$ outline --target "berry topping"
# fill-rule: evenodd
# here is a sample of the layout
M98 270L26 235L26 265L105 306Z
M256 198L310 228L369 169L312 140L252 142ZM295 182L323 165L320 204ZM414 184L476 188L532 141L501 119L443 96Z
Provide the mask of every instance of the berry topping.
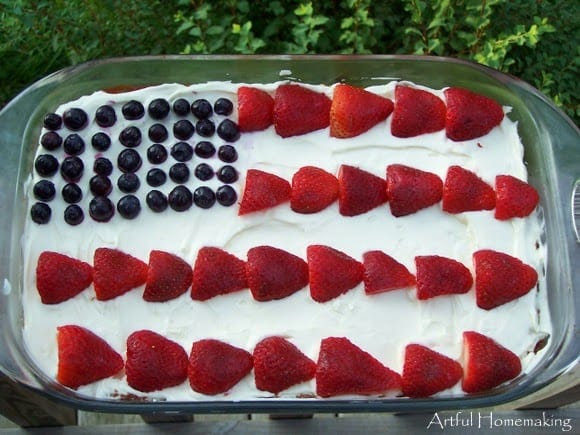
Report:
M151 210L158 213L163 211L167 209L168 205L168 201L166 196L161 192L157 190L153 190L147 193L146 200L147 204Z
M117 119L115 111L113 107L108 105L103 105L98 108L95 113L95 120L97 124L101 127L110 127L114 125Z
M229 116L233 111L233 104L231 100L222 97L217 99L214 104L214 112L219 115Z
M117 164L119 168L122 172L134 173L141 167L142 163L140 155L136 150L132 149L124 149L119 155L117 160Z
M99 157L95 159L93 166L93 170L95 173L100 175L107 176L111 175L113 170L113 165L111 161L107 158L103 157Z
M475 289L477 306L483 309L489 310L514 300L526 294L536 285L538 278L538 274L534 268L524 263L519 259L504 253L491 250L481 250L473 253L473 260L475 272Z
M229 184L236 182L238 179L238 174L236 170L233 166L229 165L223 165L217 172L217 177L220 181L224 183Z
M190 105L188 101L185 99L181 98L174 101L173 106L173 110L177 115L181 116L185 116L189 114L190 112Z
M36 271L36 285L43 304L57 304L72 298L77 295L90 286L93 279L93 268L87 263L60 253L48 251L44 251L40 255L38 259Z
M203 158L208 158L212 157L215 153L216 151L214 146L211 142L207 141L201 141L196 144L195 149L195 154L200 157Z
M94 149L98 151L102 151L103 152L108 150L111 144L111 140L110 138L106 133L102 132L98 132L93 135L91 139L91 143Z
M167 178L166 173L162 170L158 168L153 168L148 171L146 178L147 184L153 187L158 187L162 185L166 182Z
M88 123L88 117L85 111L79 108L70 108L63 113L62 117L64 125L70 130L74 131L78 131L83 129Z
M92 199L89 204L89 214L94 221L101 222L108 222L114 215L114 211L115 207L111 200L106 197L102 196L97 196Z
M415 276L403 265L390 256L381 251L376 250L363 253L364 277L364 288L367 295L375 294L393 290L415 286L416 282Z
M276 133L284 138L297 135L305 134L310 132L328 127L330 122L330 116L331 100L325 95L299 85L291 84L283 84L277 88L274 98L273 117L273 121Z
M82 198L82 190L77 184L73 183L69 183L62 187L62 196L65 202L70 204L74 204L80 202Z
M148 113L151 118L158 120L165 118L169 114L170 106L166 99L158 98L151 101L148 106Z
M444 355L419 344L408 344L405 349L404 364L402 376L402 390L404 395L410 397L428 397L434 394L452 387L459 382L463 374L463 369L460 363Z
M199 207L204 209L208 209L212 207L216 202L216 198L215 194L212 189L206 186L201 186L196 188L193 194L193 202Z
M149 162L153 164L160 164L166 161L167 157L168 157L168 153L166 149L163 145L157 143L150 146L147 151L147 157Z
M131 100L122 106L122 112L125 119L130 120L136 120L141 118L145 115L145 110L141 102L135 100Z
M213 112L211 104L205 99L197 99L192 103L191 107L191 111L193 115L199 119L205 119L211 116Z
M51 217L52 212L50 207L47 203L38 202L33 204L30 211L31 218L35 223L40 224L45 224L49 222Z
M61 175L65 181L70 182L78 182L81 178L83 174L84 170L84 164L82 160L78 157L74 156L70 156L65 158L62 163L60 169Z
M291 187L289 182L275 175L256 169L249 169L247 172L244 192L242 198L238 214L241 215L270 208L290 200L291 192Z
M194 173L197 178L202 181L206 181L214 177L214 172L211 166L206 163L200 163L200 164L196 166Z
M360 88L345 84L340 84L335 87L330 110L330 136L340 138L348 138L357 136L367 131L388 117L393 110L393 102L389 99Z
M83 138L76 133L69 135L65 138L63 147L65 152L70 155L79 155L83 153L85 149L85 144Z
M229 119L225 119L218 125L217 129L217 133L220 138L227 142L233 142L237 141L240 137L240 131L238 125Z
M238 103L238 121L240 132L247 132L264 130L273 124L273 117L274 99L265 91L256 88L245 86L240 86L237 91Z
M128 384L133 388L139 391L146 392L156 391L181 384L187 379L188 361L188 356L185 350L177 343L159 334L149 330L141 330L133 333L127 338L127 358L125 369Z
M43 134L40 141L41 144L46 150L53 151L59 148L63 141L61 136L57 133L53 131L50 131Z
M180 162L185 162L191 160L193 156L193 148L186 142L178 142L172 146L171 151L171 156L176 160Z
M395 102L391 128L391 133L396 137L406 138L439 131L444 129L445 125L446 107L442 99L428 91L405 86L396 86L395 91Z
M227 144L219 147L218 152L218 158L222 161L226 163L232 163L236 161L238 157L238 156L237 152L234 146Z
M214 395L227 392L230 389L250 373L253 367L253 359L251 354L245 350L217 340L211 339L205 339L193 343L189 359L188 376L191 388L195 391L203 394Z
M141 210L140 200L134 195L129 194L120 198L117 204L117 210L121 216L127 219L135 219L139 214Z
M361 169L347 165L341 165L338 174L338 191L339 211L342 216L354 216L362 214L385 203L387 199L386 183L384 179Z
M473 284L473 279L471 273L467 267L461 263L453 259L435 255L428 256L419 256L415 257L417 287L417 297L420 301L443 295L458 294L468 293Z
M398 164L394 164L387 167L387 194L391 212L393 216L398 217L408 215L435 204L441 200L442 196L443 182L436 174Z
M157 124L159 123L151 125L148 131L148 136L151 141L156 142L161 142L165 141L168 137L168 132L166 128L163 124Z
M35 198L41 201L50 201L54 198L56 194L56 190L54 185L55 184L48 180L40 180L34 185L33 189L33 193Z
M316 363L301 352L296 346L286 339L278 336L264 338L256 345L253 352L255 384L259 390L266 391L276 394L294 385L308 381L315 377L316 367Z
M93 195L98 196L106 196L110 194L112 190L112 184L110 180L107 176L101 175L96 175L90 178L89 184L90 190Z
M176 163L170 167L169 172L169 178L176 183L180 184L184 183L188 181L190 176L190 171L188 167L185 163Z
M74 226L80 224L84 219L84 214L82 210L77 204L72 204L67 206L64 212L64 219L67 224Z
M212 247L202 247L198 252L193 271L193 281L191 292L191 297L195 300L204 301L219 295L227 294L248 288L246 273L246 265L244 261L220 248Z
M191 285L192 281L192 269L190 265L178 256L167 252L156 250L150 252L148 267L149 266L147 279L145 289L143 295L144 300L150 302L162 302L174 299L186 292Z
M49 177L54 175L58 170L59 164L57 159L53 155L47 154L42 154L37 157L35 161L35 169L39 175L45 177Z
M227 185L224 185L219 187L216 191L216 198L218 203L224 206L231 206L236 202L237 198L237 194L235 190L231 186Z
M173 133L176 138L180 140L187 140L192 137L195 132L195 128L193 124L189 120L185 119L181 119L174 123L173 128Z
M483 136L490 132L493 128L499 125L503 119L504 115L502 107L495 101L485 96L477 94L465 89L457 88L449 88L444 91L447 104L446 121L445 126L447 137L455 141L465 141Z
M388 368L370 354L343 337L329 337L323 339L321 343L316 372L316 394L322 397L329 397L347 394L357 394L364 395L383 394L391 390L401 390L401 376Z
M135 193L139 189L140 185L140 181L137 175L133 173L124 173L118 178L117 185L120 190L125 193Z
M510 175L497 175L495 181L496 194L497 196L495 214L495 218L501 220L505 220L517 217L525 217L531 214L535 209L539 202L539 195L535 188L529 184Z
M355 287L362 282L363 278L364 268L361 263L342 252L330 247L321 245L310 245L307 249L307 256L309 271L310 294L315 301L323 303L335 298Z
M319 168L311 166L306 166L301 168L293 175L292 182L292 188L290 202L291 209L296 212L305 214L316 213L324 209L338 199L338 181L335 176Z
M496 199L496 195L493 187L488 184L472 172L459 166L454 166L449 167L443 188L442 197L442 209L449 213L459 213L468 211L491 210L495 207Z
M58 365L56 379L61 384L74 389L112 376L121 371L124 367L122 356L118 353L103 339L86 328L75 325L65 325L57 327Z
M192 206L193 202L193 196L191 192L187 187L181 185L176 187L168 194L168 201L169 205L173 210L181 212L188 210Z
M134 126L129 126L122 130L119 136L119 142L123 145L130 148L134 148L140 145L142 139L142 135L140 129Z
M103 301L115 298L131 290L144 284L147 280L148 266L143 261L117 249L105 248L97 248L94 253L93 265L94 269L94 287L97 299Z
M43 120L43 125L46 129L51 130L57 130L61 128L62 126L62 120L61 116L55 113L50 113L46 114Z
M213 136L216 130L215 125L213 121L209 119L200 119L196 124L195 128L200 136L205 137L209 137Z
M462 384L463 391L470 393L482 392L493 388L501 384L518 376L522 369L520 358L508 349L502 346L491 338L474 331L464 331L463 336L464 372Z
M250 290L254 299L261 302L280 299L287 297L300 290L308 285L308 264L301 258L283 250L269 246L259 246L250 249L247 254L247 277Z

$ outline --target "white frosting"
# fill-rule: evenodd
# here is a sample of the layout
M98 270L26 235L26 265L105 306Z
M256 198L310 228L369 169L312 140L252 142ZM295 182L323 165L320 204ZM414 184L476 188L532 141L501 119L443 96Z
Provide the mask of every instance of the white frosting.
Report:
M146 185L145 175L152 166L145 159L139 172L142 213L134 220L127 220L116 214L110 223L95 223L86 213L91 195L84 191L85 222L77 226L67 225L61 217L65 206L59 195L64 182L59 175L53 177L58 197L49 204L54 212L48 225L37 225L28 218L22 241L24 261L23 301L24 309L24 340L31 357L43 372L54 378L57 366L56 327L63 324L77 324L89 328L124 356L127 335L139 329L151 329L179 343L189 353L193 342L206 337L219 339L251 351L257 342L270 335L284 335L314 361L317 357L321 338L342 335L401 374L405 344L418 342L453 358L461 359L463 330L474 330L488 335L521 357L526 372L543 357L531 352L539 338L551 332L543 268L545 260L544 247L536 248L542 231L541 218L536 214L526 219L494 220L493 211L446 214L439 204L401 218L392 217L388 203L357 217L341 217L336 203L320 213L305 215L292 212L287 204L241 217L237 216L238 206L215 206L206 211L195 206L181 214L170 209L160 214L152 213L145 204ZM141 287L108 302L96 301L92 286L77 296L58 305L43 305L36 289L34 272L39 254L46 250L55 250L92 264L93 251L99 247L117 248L146 261L152 248L173 252L193 265L198 250L204 246L218 246L245 260L248 249L263 244L276 246L306 259L306 247L311 244L326 244L361 260L363 252L376 249L386 252L415 272L414 256L436 254L461 261L473 272L472 253L486 247L516 256L540 271L539 292L534 290L517 300L488 311L477 308L473 288L469 293L417 301L414 289L400 290L366 297L362 285L323 305L310 299L308 287L280 301L256 302L247 290L201 302L190 299L189 292L167 303L145 303ZM487 136L466 142L454 142L446 138L444 131L406 139L394 138L390 133L390 117L367 132L349 140L329 138L329 129L284 139L276 135L273 127L261 132L246 133L234 144L240 157L234 164L241 178L234 186L240 199L247 168L258 168L290 180L300 166L315 165L336 174L340 164L354 165L384 178L388 164L399 163L436 173L444 180L448 166L456 164L475 172L493 186L496 174L510 174L525 180L527 176L516 125L507 118ZM137 98L146 106L151 99L206 98L211 102L222 96L236 102L236 84L217 82L187 87L171 84L115 95L99 92L57 108L59 114L69 107L83 107L91 118L100 104L115 103L118 121L109 131L113 139L129 124L137 125L143 131L142 151L150 145L146 130L153 121L146 116L140 121L124 121L119 109L124 102ZM256 389L251 374L225 395L205 396L192 391L187 381L179 386L148 394L151 400L189 401L204 400L246 400L273 396ZM103 399L113 394L144 395L128 386L123 374L79 388L79 393ZM93 121L82 134L86 137L85 172L81 184L86 191L95 154L89 139L98 127ZM286 399L315 392L314 380L283 391L279 396ZM393 99L395 83L367 89ZM116 140L105 154L114 162L122 146ZM122 194L116 189L117 167L111 177L115 187L110 197L115 204ZM33 173L25 186L33 204L32 185L40 178ZM459 384L438 396L462 395ZM331 97L333 87L312 86ZM158 189L168 193L175 184L169 181ZM273 92L277 84L254 85ZM216 169L221 165L216 157L206 160ZM186 186L202 185L193 175ZM220 183L215 178L206 184L215 189ZM168 149L174 141L171 137L164 143ZM224 142L214 137L215 148ZM194 156L191 169L201 160ZM196 133L190 144L201 140ZM167 171L171 158L161 167ZM442 91L431 91L443 98Z

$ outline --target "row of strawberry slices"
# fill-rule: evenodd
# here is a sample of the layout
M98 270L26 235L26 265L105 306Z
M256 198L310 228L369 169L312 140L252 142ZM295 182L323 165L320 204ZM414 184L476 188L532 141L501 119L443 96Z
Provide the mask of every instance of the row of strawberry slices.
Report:
M341 165L336 176L318 167L308 166L302 167L293 175L291 183L275 174L255 169L249 169L246 174L245 185L238 213L242 215L264 210L289 202L291 209L297 213L308 214L320 212L338 200L339 213L344 216L360 215L388 202L393 216L399 217L408 215L441 202L443 211L455 214L471 211L494 210L494 218L501 220L527 216L533 212L539 201L539 195L533 186L511 175L496 175L495 188L480 178L475 173L460 166L454 165L449 167L444 181L436 174L400 164L392 164L387 166L385 179L362 169L348 165Z
M452 87L444 91L445 101L429 91L409 86L397 85L395 89L394 102L388 98L348 84L337 84L331 98L308 87L290 83L278 86L273 95L256 87L242 86L237 90L239 123L240 131L247 132L263 130L273 125L277 134L284 138L308 133L329 127L331 137L348 138L360 135L386 119L392 114L391 134L396 137L406 138L444 130L447 137L454 141L464 141L484 136L501 123L504 117L503 109L497 102L487 97L462 88Z
M326 245L310 245L307 249L307 261L289 252L270 246L257 246L249 250L245 261L218 247L204 247L200 249L193 267L176 255L158 250L151 251L148 264L124 252L109 248L95 249L93 266L60 253L45 251L39 257L36 273L36 283L42 302L46 304L56 304L72 298L93 284L97 300L105 301L112 299L145 284L143 299L149 302L162 302L177 298L191 288L190 296L193 300L204 301L217 296L249 289L254 300L263 302L285 298L308 286L311 298L318 303L327 302L364 283L365 294L370 295L400 289L416 288L418 300L425 300L444 295L467 293L475 285L476 304L479 308L490 310L527 294L537 283L538 275L535 269L517 258L504 253L491 250L481 250L473 253L474 279L468 267L456 260L438 255L415 256L416 276L403 265L383 251L371 251L364 253L361 262L340 251Z
M146 393L180 385L187 381L194 391L208 395L225 394L253 371L256 389L277 395L295 385L315 379L316 396L325 398L343 395L403 395L409 397L427 397L455 386L461 380L462 391L469 393L486 391L516 377L521 371L521 362L518 356L489 337L474 331L464 331L463 336L463 364L425 346L413 343L406 345L402 375L387 367L379 360L344 337L328 337L321 340L317 362L308 357L292 342L280 336L271 336L260 341L251 352L216 339L203 339L193 343L189 355L181 345L153 331L143 330L133 332L126 340L126 360L102 338L86 328L74 324L57 327L58 364L57 382L74 389L112 376L123 377L123 370L128 385L138 391Z

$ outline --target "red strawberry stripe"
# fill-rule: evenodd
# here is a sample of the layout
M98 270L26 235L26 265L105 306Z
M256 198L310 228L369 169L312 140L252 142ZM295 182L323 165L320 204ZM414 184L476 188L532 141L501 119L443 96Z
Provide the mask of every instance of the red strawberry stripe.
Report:
M387 195L392 215L396 217L400 217L414 213L422 209L434 205L442 199L443 182L436 174L399 164L392 164L387 167L387 174L386 178L387 188Z
M198 252L195 264L193 270L193 277L191 293L191 297L195 300L204 301L216 296L235 292L249 287L246 274L246 263L242 260L220 248L212 247L202 247Z
M143 295L143 299L149 302L164 302L176 298L187 291L192 284L192 269L190 265L178 256L167 252L156 250L150 252L147 281Z
M495 217L500 220L505 220L518 217L522 218L531 214L539 203L539 195L535 188L529 184L510 175L498 175L495 180L497 200L496 203Z
M384 179L359 168L348 165L341 165L338 175L338 189L339 211L342 216L354 216L362 214L385 203L387 199L386 183Z
M363 254L364 275L365 293L369 295L413 286L417 283L414 275L410 273L406 267L387 254L381 251L370 251Z
M473 284L473 279L471 273L467 267L458 261L445 257L434 255L428 256L419 256L415 257L417 284L417 296L419 300L424 300L443 295L468 293Z
M74 297L90 286L93 280L93 268L89 264L57 252L45 251L40 254L37 264L36 273L36 285L43 304L58 304Z
M237 91L238 103L238 125L241 132L259 131L268 128L273 122L273 115L274 99L265 91L256 88L245 86L240 86Z
M322 169L311 166L306 166L299 169L294 175L292 179L292 188L290 202L291 209L296 212L307 214L319 212L324 209L338 199L338 181L336 177Z
M442 209L449 213L459 213L468 211L491 210L495 207L496 201L496 196L493 187L485 182L474 173L459 166L449 166L443 189L442 202Z
M442 130L445 126L445 120L446 110L445 103L437 96L425 90L412 88L407 86L396 86L395 91L395 98L394 109L391 127L391 132L394 136L404 138L412 137L427 133L432 133Z
M142 261L130 255L116 249L104 248L97 248L94 254L94 287L97 299L103 301L112 299L125 293L133 289L146 283L148 271L148 265Z
M289 182L279 176L255 169L249 169L247 172L244 191L238 213L241 216L253 212L264 210L281 204L290 200L291 196L291 186Z

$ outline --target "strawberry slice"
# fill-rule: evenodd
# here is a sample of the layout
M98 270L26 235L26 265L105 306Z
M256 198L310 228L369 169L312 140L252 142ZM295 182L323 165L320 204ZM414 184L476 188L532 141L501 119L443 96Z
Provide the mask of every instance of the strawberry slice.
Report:
M204 339L193 343L189 359L188 378L192 389L198 392L209 395L214 395L227 392L229 390L241 380L250 373L253 367L253 358L251 354L243 349L231 345L214 339Z
M97 248L94 253L94 287L97 299L103 301L110 300L144 284L147 280L148 266L145 262L128 254L116 249L106 248Z
M146 392L156 391L182 384L187 378L188 357L186 352L181 345L155 332L148 330L140 330L131 334L127 340L127 360L125 366L125 370L128 384L133 388L139 391Z
M58 304L74 297L90 286L93 279L93 270L92 266L79 260L60 253L49 251L45 251L40 254L38 259L36 271L36 284L42 303L47 304Z
M463 374L463 369L460 363L444 355L419 344L408 344L405 349L405 356L402 377L402 388L403 394L409 397L427 397L444 390L452 387L459 382Z
M531 214L539 203L539 195L535 188L529 184L510 175L497 175L495 182L496 192L497 198L496 203L495 218L501 220L507 220L516 217L525 217Z
M264 210L278 205L290 200L291 194L291 186L289 182L282 178L270 173L255 169L249 169L247 172L244 191L240 205L238 215L244 215L252 212Z
M86 328L75 325L64 325L57 328L58 365L56 378L59 383L74 389L114 375L123 369L123 358L105 340Z
M259 390L266 391L276 394L292 386L309 380L314 378L316 370L316 363L305 355L293 344L282 337L274 336L263 339L256 345L253 352L255 385Z
M329 337L322 340L316 370L316 394L322 397L329 397L348 394L371 395L381 395L392 390L401 390L401 376L385 366L378 360L370 354L343 337Z
M356 167L345 165L340 166L338 176L338 189L339 213L344 216L354 216L362 214L372 209L381 205L387 201L386 184L385 180L373 174Z
M363 253L364 277L364 283L365 293L370 295L413 286L416 284L416 278L406 267L387 254L381 251L376 250Z
M419 300L424 300L443 295L468 293L473 284L473 279L471 273L467 267L461 263L453 259L435 255L419 256L415 257L417 284L417 296Z
M149 258L149 267L145 289L143 295L144 300L150 302L164 302L176 298L187 291L192 284L192 269L190 265L178 256L167 252L156 250L151 250Z
M390 115L393 110L393 102L389 99L368 91L364 89L345 84L338 84L334 90L330 112L330 136L338 138L348 138L357 136L367 131L380 122L384 120Z
M442 199L442 209L449 213L460 213L470 211L491 210L495 207L496 197L493 187L488 184L471 171L456 165L448 167L448 170L443 188Z
M300 85L292 84L284 84L279 86L276 90L274 98L273 119L276 133L284 138L304 134L328 127L330 114L331 100L325 95Z
M483 309L489 310L514 300L526 294L536 285L538 278L538 274L534 268L524 263L519 259L504 253L492 250L481 250L473 253L473 258L475 273L475 289L477 306Z
M238 105L238 125L241 132L247 132L264 130L273 124L273 115L274 99L265 91L257 88L246 86L240 86L237 91Z
M445 90L444 92L446 99L447 107L445 127L447 137L454 141L464 141L484 136L501 123L504 116L502 106L492 99L465 89L452 87Z
M337 297L353 288L362 282L363 278L364 268L361 263L342 252L330 247L321 245L310 245L307 249L307 257L309 272L310 293L312 298L318 302L326 302Z
M399 217L411 214L435 204L441 200L442 196L443 182L436 174L399 164L392 164L387 167L387 175L386 179L387 187L387 195L390 205L390 209L393 216Z
M287 297L308 285L308 265L303 259L283 250L269 246L260 246L249 249L247 256L247 274L249 287L255 300L260 301L267 301L281 299Z
M521 371L521 362L518 356L489 337L474 331L466 331L463 333L464 353L464 371L462 385L463 392L471 393L475 393L488 390L516 377Z
M338 199L338 181L335 176L322 169L311 166L306 166L299 169L293 176L290 203L291 209L296 212L306 214L316 213L324 209Z
M408 86L402 86L398 85L395 89L395 98L394 109L391 127L391 133L396 137L405 138L417 136L423 134L436 132L444 129L445 125L446 108L444 102L437 96L425 90L413 88Z
M191 293L192 300L204 301L216 296L236 292L240 290L248 288L246 272L246 262L220 248L214 247L202 247L198 252L195 264L193 270L193 277Z

